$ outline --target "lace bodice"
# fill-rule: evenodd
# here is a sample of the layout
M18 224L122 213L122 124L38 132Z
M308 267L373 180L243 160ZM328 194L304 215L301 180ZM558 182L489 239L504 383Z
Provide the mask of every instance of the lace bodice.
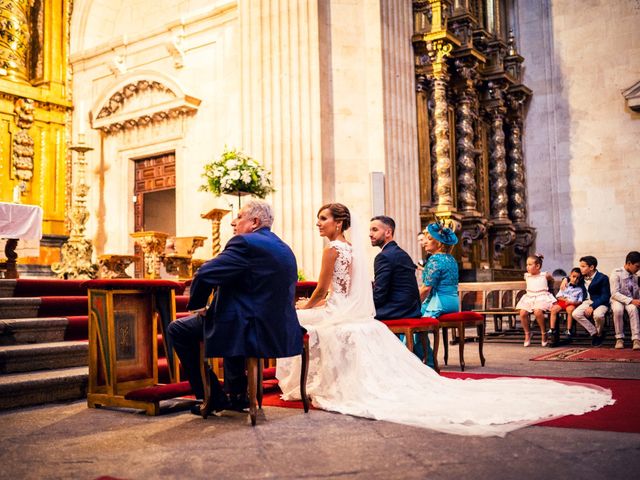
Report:
M334 240L329 243L330 248L333 248L337 251L338 255L335 262L331 285L331 291L335 294L346 296L349 292L351 284L352 247L348 243L337 240Z
M435 290L440 286L448 285L457 286L458 284L458 265L454 257L448 254L436 254L431 255L423 271L422 280L424 285L433 287Z

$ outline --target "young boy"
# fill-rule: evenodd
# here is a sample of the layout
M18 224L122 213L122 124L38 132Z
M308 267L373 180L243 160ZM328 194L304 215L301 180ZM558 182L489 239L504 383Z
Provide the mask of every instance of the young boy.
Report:
M633 344L633 350L640 350L640 317L639 313L640 305L640 291L639 278L636 274L640 269L640 252L636 251L632 251L627 254L624 267L615 269L610 277L611 301L611 306L613 314L616 341L615 348L620 349L624 348L624 312L627 312L629 319Z
M572 341L571 327L573 318L572 313L583 301L587 295L580 269L576 267L572 269L568 278L564 278L561 284L560 290L556 296L558 302L552 306L550 312L550 329L547 333L550 343L550 347L557 347L559 333L556 329L557 317L558 313L565 309L567 316L567 324L565 337L568 344Z
M574 310L572 315L575 320L586 329L591 336L591 342L593 347L598 347L603 344L604 336L604 318L608 310L611 295L610 290L609 277L596 270L598 261L594 256L583 256L579 262L579 267L584 279L584 283L587 293L587 298ZM593 319L595 325L591 323L590 319Z

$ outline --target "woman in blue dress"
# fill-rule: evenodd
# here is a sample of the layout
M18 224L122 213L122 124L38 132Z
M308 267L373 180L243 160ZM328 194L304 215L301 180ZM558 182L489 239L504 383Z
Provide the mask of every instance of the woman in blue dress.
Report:
M440 223L430 223L426 229L426 236L424 242L424 248L430 256L424 268L422 276L422 284L420 288L420 295L423 302L421 308L422 316L436 318L445 313L459 312L458 283L458 265L455 259L450 253L458 241L454 232ZM433 353L427 338L427 365L434 367ZM417 340L414 344L414 353L423 359L422 345Z
M436 318L445 313L459 312L458 282L458 265L455 259L450 253L458 241L454 232L440 223L432 223L427 226L427 233L425 241L425 250L431 254L428 261L423 270L422 279L423 284L420 288L421 300L423 300L421 311L423 316Z

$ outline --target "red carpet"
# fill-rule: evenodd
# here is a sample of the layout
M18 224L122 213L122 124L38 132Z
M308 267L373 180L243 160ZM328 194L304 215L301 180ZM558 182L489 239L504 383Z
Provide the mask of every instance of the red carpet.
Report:
M627 348L623 349L603 348L584 348L575 347L571 348L566 348L558 350L529 359L532 361L559 361L582 362L626 362L635 363L640 362L640 351Z
M612 390L613 396L616 401L614 405L605 407L597 411L578 416L572 415L536 424L542 426L621 432L630 433L640 433L640 380L593 378L585 377L579 378L557 377L531 377L572 382L593 384ZM279 398L280 390L273 390L264 394L263 405L290 408L297 408L302 409L302 402L284 402ZM443 372L442 376L449 378L477 379L505 377L509 375L460 373L456 372Z

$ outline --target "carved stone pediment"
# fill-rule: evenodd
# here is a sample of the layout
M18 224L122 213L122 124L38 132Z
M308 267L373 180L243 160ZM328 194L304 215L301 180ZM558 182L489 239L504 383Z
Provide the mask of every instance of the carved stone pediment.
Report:
M625 98L627 104L630 109L636 112L640 112L640 80L634 84L634 85L627 89L622 92L622 94Z
M140 127L144 127L152 123L158 123L184 115L196 113L201 100L187 94L183 90L176 82L155 72L139 72L125 77L121 78L117 86L110 89L92 111L92 128L101 130L107 134Z

